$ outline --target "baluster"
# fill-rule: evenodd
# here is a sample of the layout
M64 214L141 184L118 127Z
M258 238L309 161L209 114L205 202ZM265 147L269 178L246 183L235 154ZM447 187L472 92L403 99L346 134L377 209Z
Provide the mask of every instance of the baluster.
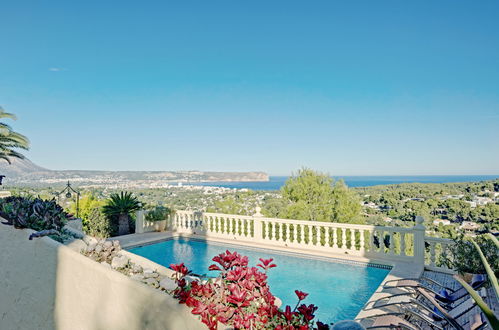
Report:
M241 235L242 237L241 223L240 219L236 218L234 219L235 223L235 234L236 236L240 236Z
M289 243L290 241L290 236L289 238L290 232L290 227L289 223L284 224L282 225L286 227L283 227L283 236L287 237L284 239L285 243Z
M225 233L226 235L230 235L231 234L232 224L232 219L228 217L226 217L224 218L225 228Z
M435 266L436 256L435 252L436 244L435 242L430 242L430 264L431 266Z
M293 225L293 234L291 236L291 243L293 243L297 242L297 234L298 236L297 231L298 225L294 224Z
M333 248L337 249L338 247L338 241L337 228L335 227L332 228L333 234Z
M312 226L308 225L306 225L307 229L307 237L308 241L307 245L310 246L314 245L313 244L313 233Z
M346 230L345 228L341 228L342 234L342 244L341 248L344 249L348 248L347 247L346 242Z
M400 254L402 256L406 256L406 247L405 234L406 233L402 232L400 234L401 243L400 248L401 249Z
M314 229L316 233L316 239L318 239L317 234L317 230L316 232L317 227L313 225L308 227L310 227L310 237L312 245L317 245L317 241L314 242Z
M355 229L350 229L350 233L351 245L350 250L356 250L356 244Z
M299 225L300 227L300 244L303 245L305 244L305 235L304 230L305 232L305 226L301 224Z
M276 237L275 235L276 239L278 237L277 241L282 240L282 237L281 224L276 222L275 225L275 231Z
M441 244L441 248L440 257L441 255L446 253L446 250L448 246L448 244L442 242ZM444 268L449 268L444 264L442 265L438 266Z
M364 251L365 249L365 230L361 230L363 229L359 230L360 247L360 251Z
M324 246L329 248L330 246L330 227L325 226L324 228L325 230L324 240L325 240Z

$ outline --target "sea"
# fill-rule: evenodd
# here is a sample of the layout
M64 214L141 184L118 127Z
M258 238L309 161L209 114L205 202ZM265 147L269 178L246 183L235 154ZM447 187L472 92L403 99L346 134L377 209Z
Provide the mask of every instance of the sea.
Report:
M346 176L332 177L336 180L343 179L349 187L365 187L378 185L382 185L406 183L440 183L463 182L475 182L498 179L499 175L448 175L444 176L440 175L432 175L428 176ZM285 183L289 176L270 176L269 181L259 182L207 182L185 183L183 185L209 186L242 189L260 190L269 191L279 190Z

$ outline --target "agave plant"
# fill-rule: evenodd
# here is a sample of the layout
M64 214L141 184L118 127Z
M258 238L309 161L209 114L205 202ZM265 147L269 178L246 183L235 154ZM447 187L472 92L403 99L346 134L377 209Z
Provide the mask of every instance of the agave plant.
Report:
M141 208L141 205L138 199L129 192L123 192L123 190L120 194L116 193L111 195L109 200L105 206L104 204L103 210L104 214L109 217L118 219L118 235L126 235L130 233L129 222L131 213Z
M9 125L4 123L0 123L0 159L6 160L9 164L11 163L10 159L11 157L23 159L24 157L22 154L14 149L21 149L28 150L29 146L29 142L28 138L21 134L14 131ZM16 120L16 116L14 114L8 113L0 106L0 119L5 118Z

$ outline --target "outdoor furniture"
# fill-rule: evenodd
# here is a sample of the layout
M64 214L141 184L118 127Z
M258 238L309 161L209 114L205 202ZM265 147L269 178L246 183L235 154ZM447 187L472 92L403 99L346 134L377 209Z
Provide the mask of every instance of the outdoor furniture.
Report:
M374 309L378 310L383 309L389 309L393 307L398 308L398 313L409 313L416 316L429 324L438 325L442 327L447 324L459 330L464 329L463 324L472 323L472 329L478 329L482 327L486 324L482 317L476 317L470 322L460 322L465 314L471 310L475 305L474 300L470 297L448 311L435 299L434 293L425 288L420 287L416 287L414 292L396 294L384 297L373 303L373 305L365 310ZM485 288L480 291L481 296L486 295Z
M386 328L415 330L426 329L429 327L435 329L444 329L439 325L421 318L416 314L411 311L407 311L403 312L396 312L386 313L369 316L355 320L364 325L365 329L388 329Z
M421 279L411 278L397 280L387 281L384 286L385 289L392 289L399 288L397 289L412 288L410 289L419 288L423 288L433 293L436 299L446 304L451 305L469 294L463 286L456 290L445 286L431 279L422 277ZM486 276L481 274L474 274L470 284L476 291L487 282ZM439 288L438 291L429 286L432 285ZM427 285L425 282L429 283L431 285Z

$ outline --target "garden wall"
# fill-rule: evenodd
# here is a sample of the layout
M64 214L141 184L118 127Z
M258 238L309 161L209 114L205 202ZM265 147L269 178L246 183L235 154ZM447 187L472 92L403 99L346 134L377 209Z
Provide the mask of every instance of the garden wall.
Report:
M166 294L135 281L90 259L47 237L30 241L27 239L32 230L18 230L0 223L0 329L64 329L125 329L129 330L140 329L205 329L203 325L191 315L188 309Z

